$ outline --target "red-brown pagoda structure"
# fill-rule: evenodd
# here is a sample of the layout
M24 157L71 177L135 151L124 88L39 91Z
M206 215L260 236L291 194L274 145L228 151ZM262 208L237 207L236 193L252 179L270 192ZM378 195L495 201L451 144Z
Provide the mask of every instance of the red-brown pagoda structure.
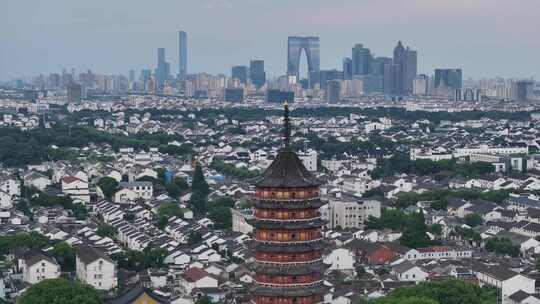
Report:
M256 188L254 221L254 239L253 250L255 261L253 269L255 273L254 286L251 291L252 302L256 304L306 304L321 303L326 290L323 284L323 274L325 267L322 261L323 237L320 229L324 225L319 209L323 204L319 197L319 191L320 181L307 170L295 152L290 147L289 107L285 103L284 118L284 131L285 143L274 161L260 177L253 181Z

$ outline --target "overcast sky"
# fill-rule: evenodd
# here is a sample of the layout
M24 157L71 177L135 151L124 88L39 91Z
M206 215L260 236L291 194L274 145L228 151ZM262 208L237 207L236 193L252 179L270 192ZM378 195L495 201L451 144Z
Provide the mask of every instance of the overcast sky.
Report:
M366 45L377 55L390 56L397 41L401 40L412 48L418 50L419 72L431 74L436 67L463 67L465 77L540 77L540 33L540 0L3 0L0 12L0 79L5 80L15 77L61 71L63 67L79 71L91 69L97 73L110 73L127 74L130 69L155 68L156 47L166 47L172 74L177 74L177 30L188 31L189 47L188 71L192 72L229 73L232 65L248 64L250 59L265 59L267 72L272 76L284 74L286 69L286 42L289 35L320 35L322 69L341 68L342 57L350 56L352 46L357 42Z

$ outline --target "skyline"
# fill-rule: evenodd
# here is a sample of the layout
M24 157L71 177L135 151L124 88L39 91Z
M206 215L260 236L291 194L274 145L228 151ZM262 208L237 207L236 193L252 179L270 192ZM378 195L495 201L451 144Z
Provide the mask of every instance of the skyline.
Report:
M287 56L287 37L297 35L320 36L321 70L341 69L343 57L350 57L352 46L361 42L376 55L390 56L396 41L401 40L419 52L418 73L432 74L436 68L462 68L465 78L495 77L540 78L540 65L535 56L540 45L533 37L534 28L540 27L540 21L534 19L534 11L540 10L540 3L524 0L509 2L501 0L452 1L442 0L435 4L425 0L335 1L330 4L320 0L307 1L301 0L291 4L280 1L269 3L257 0L183 1L179 3L167 0L157 8L149 3L136 3L126 9L127 0L107 4L102 0L91 3L74 3L64 0L48 3L25 0L9 4L11 9L0 12L0 25L9 29L0 39L0 80L56 72L64 68L80 71L90 69L98 73L125 74L132 69L155 68L156 49L161 46L167 49L167 58L173 75L178 74L178 31L183 30L188 33L189 73L207 72L228 74L233 65L247 65L254 59L264 60L267 74L272 77L286 74ZM301 74L306 74L306 57L302 55L300 68ZM101 7L108 7L104 13ZM279 23L274 20L288 20Z

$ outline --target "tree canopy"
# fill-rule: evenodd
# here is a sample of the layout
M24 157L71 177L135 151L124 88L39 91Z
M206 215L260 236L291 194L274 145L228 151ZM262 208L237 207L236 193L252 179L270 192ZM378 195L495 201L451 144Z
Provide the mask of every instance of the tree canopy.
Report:
M24 247L32 249L38 249L42 248L51 244L51 241L46 237L36 232L31 232L29 233L21 233L12 235L0 236L0 255L8 254L10 249L12 249L20 247Z
M466 224L472 228L476 227L477 226L482 225L483 221L483 219L481 215L476 213L473 213L466 215L464 219Z
M505 255L509 255L513 257L518 257L520 253L520 246L514 245L510 239L504 237L498 238L500 237L494 237L489 239L488 239L485 245L486 251L493 252L497 254Z
M133 271L140 271L149 268L156 268L163 267L163 262L168 253L166 249L160 248L151 248L151 246L147 246L143 251L127 250L123 252L111 255L111 258L115 260L120 268L122 268Z
M162 229L167 225L169 219L174 216L179 217L183 217L183 212L179 206L178 204L174 203L170 202L172 203L165 203L160 205L158 209L158 226L161 230Z
M112 196L118 188L119 183L113 178L106 176L107 177L102 177L98 182L97 184L103 193L103 194L107 199L111 199Z
M465 281L456 279L447 279L447 280L427 282L423 282L415 286L399 288L390 293L390 295L374 302L376 304L412 303L439 304L491 304L497 302L498 291L490 288L482 288Z
M230 229L232 226L232 219L231 208L233 208L235 203L234 200L228 197L224 197L208 203L208 217L215 222L215 228L220 229Z
M194 211L201 213L206 211L207 198L210 193L210 188L208 184L205 179L202 168L199 163L196 163L195 170L193 175L192 184L192 195L190 201L193 206Z
M428 229L425 220L424 215L422 211L421 211L413 215L412 220L409 225L406 226L400 239L400 243L405 246L413 248L427 247L432 244L427 233Z
M71 282L64 279L46 279L32 286L19 297L17 301L18 304L89 304L100 304L102 301L97 291L89 285L84 285L77 282Z
M117 235L118 231L117 230L114 226L104 223L100 223L98 226L96 233L98 235L104 237L108 237L113 238Z
M72 246L65 242L60 242L55 244L51 253L56 259L61 267L62 271L75 271L76 255L76 250Z

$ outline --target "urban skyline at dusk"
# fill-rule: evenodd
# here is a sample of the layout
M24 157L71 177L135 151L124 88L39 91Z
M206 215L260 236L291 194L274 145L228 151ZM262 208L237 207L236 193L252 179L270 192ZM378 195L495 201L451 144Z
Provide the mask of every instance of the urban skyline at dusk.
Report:
M540 304L540 42L538 38L540 0L91 0L7 0L0 11L0 292L1 304Z
M250 59L263 59L268 78L286 74L286 39L290 35L320 36L320 50L321 70L340 69L343 57L350 56L351 47L359 43L366 45L376 56L390 56L396 41L402 40L419 52L418 73L432 73L435 68L463 68L466 78L493 77L538 78L538 64L535 60L534 48L536 41L529 38L539 23L530 12L539 6L531 1L520 1L519 5L510 5L504 1L438 1L437 5L424 1L396 1L391 3L387 1L339 1L334 4L323 3L307 6L303 0L292 4L234 0L230 1L186 1L182 3L165 2L161 18L152 18L155 8L140 3L130 7L127 14L121 9L125 2L108 3L104 12L98 8L100 2L80 4L60 1L53 3L28 5L30 1L17 3L11 13L3 16L0 25L9 29L0 39L0 80L8 80L12 78L60 71L63 67L80 71L90 69L99 73L126 74L132 69L154 68L156 48L165 47L173 75L178 74L178 30L185 30L189 36L189 73L207 72L213 74L228 74L232 66L249 64ZM300 71L306 74L304 54L301 59ZM493 17L474 16L474 12L483 12ZM496 21L505 17L505 27ZM313 7L324 9L324 14L318 13ZM16 5L25 5L25 9L16 9ZM455 13L452 19L444 16L450 13Z

